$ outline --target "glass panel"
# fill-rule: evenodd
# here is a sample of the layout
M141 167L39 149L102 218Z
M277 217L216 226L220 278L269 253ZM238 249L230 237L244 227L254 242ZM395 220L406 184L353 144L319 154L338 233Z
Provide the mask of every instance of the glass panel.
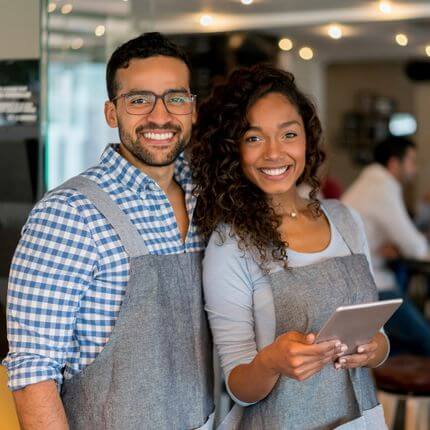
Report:
M103 110L103 102L106 98L106 93L104 77L105 69L105 63L68 63L59 61L50 63L48 70L49 93L48 102L49 123L48 128L48 141L46 155L47 179L47 188L50 189L60 184L66 179L79 173L96 162L107 143L118 140L116 130L110 129L105 122Z

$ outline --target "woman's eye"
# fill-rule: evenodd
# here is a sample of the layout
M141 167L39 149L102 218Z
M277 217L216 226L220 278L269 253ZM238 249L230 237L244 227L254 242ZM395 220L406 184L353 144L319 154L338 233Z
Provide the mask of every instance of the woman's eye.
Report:
M252 143L260 141L262 139L258 136L249 136L245 138L245 142L248 143Z
M293 132L288 132L284 134L284 137L288 138L286 139L290 139L296 137L297 137L297 133Z

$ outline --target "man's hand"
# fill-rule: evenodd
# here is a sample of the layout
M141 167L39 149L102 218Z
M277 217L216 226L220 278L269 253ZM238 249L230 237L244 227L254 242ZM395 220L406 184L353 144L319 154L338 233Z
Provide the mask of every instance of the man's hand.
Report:
M385 243L377 251L380 256L388 260L391 260L399 258L401 254L400 253L398 248L393 244L389 243Z

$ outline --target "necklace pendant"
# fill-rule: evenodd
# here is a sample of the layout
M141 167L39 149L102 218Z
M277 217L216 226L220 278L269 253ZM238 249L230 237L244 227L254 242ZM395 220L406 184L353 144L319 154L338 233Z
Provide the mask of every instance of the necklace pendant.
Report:
M290 213L290 217L293 219L296 219L297 217L297 212L293 211Z

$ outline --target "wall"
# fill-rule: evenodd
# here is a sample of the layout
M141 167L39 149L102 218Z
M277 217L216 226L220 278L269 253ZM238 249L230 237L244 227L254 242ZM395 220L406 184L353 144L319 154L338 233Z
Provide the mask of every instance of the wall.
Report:
M413 89L414 103L414 110L417 116L418 128L416 135L414 139L418 146L419 154L418 160L419 172L417 183L416 195L421 196L425 193L430 193L430 126L429 115L430 93L430 80L426 83L415 84Z
M0 0L0 60L19 59L40 59L40 10L41 0ZM0 233L0 306L4 302L9 261L19 235L19 227L12 232L4 227ZM15 163L2 164L0 180L4 181L4 178L11 178L13 174L21 171L25 182L29 167L24 163L20 164L25 158L18 153L23 148L16 146L14 154L12 144L5 144L4 148L1 147L2 143L0 140L0 151L7 150L8 160L14 159ZM0 224L6 225L5 219L10 215L8 205L0 205ZM0 332L0 336L4 336L4 333ZM22 216L26 218L26 213ZM15 204L14 209L18 208Z
M298 87L312 99L317 106L319 117L324 126L326 122L326 67L324 63L315 59L308 61L301 60L295 53L281 52L279 56L278 64L280 68L287 70L294 74Z
M330 172L341 180L344 187L349 185L359 173L360 167L353 164L349 155L345 148L340 145L339 140L343 115L344 113L353 109L355 101L355 94L362 89L380 95L388 96L396 101L398 111L408 112L418 115L424 106L425 95L420 103L416 103L416 96L415 85L407 78L403 71L404 65L399 62L358 62L360 63L334 64L327 66L327 97L327 118L326 139L329 153L330 165Z
M0 0L0 41L0 59L28 59L39 58L40 54L39 42L40 26L40 10L41 0Z
M0 42L0 60L40 59L40 9L42 0L0 0ZM6 140L0 139L0 145L5 145L3 149L7 148L7 159L3 160L0 179L3 183L4 178L17 178L17 182L28 183L29 168L26 157L21 154L23 147L21 144L15 145ZM24 196L12 196L7 200L29 200ZM13 164L9 160L14 160ZM4 192L0 193L4 196Z

